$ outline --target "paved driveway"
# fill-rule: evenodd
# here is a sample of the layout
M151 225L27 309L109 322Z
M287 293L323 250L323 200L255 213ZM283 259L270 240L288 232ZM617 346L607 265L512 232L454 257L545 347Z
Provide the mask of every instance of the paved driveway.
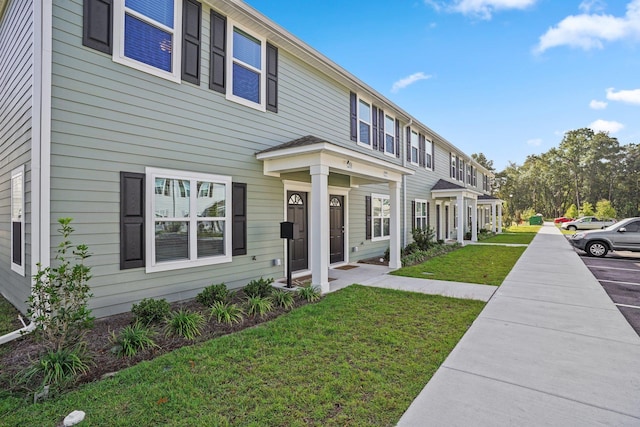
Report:
M626 252L609 252L607 256L603 258L598 258L588 257L583 251L577 251L585 264L600 283L624 316L640 336L640 253Z

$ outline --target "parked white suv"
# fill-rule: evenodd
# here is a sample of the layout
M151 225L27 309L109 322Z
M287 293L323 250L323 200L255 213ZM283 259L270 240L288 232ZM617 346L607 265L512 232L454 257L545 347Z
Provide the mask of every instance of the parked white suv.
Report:
M576 231L577 230L592 230L605 228L615 223L616 223L616 219L599 219L594 216L586 216L577 219L573 221L562 223L561 227L564 229Z

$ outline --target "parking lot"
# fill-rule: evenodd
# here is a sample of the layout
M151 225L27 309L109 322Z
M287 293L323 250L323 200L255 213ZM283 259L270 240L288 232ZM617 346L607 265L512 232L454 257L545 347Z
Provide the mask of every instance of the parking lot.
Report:
M600 283L621 312L640 336L640 253L626 252L609 252L604 258L596 258L587 256L584 252L577 250L583 261Z

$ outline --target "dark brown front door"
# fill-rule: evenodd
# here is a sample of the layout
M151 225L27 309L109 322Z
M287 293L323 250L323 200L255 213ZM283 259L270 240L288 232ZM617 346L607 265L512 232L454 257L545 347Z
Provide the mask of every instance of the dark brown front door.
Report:
M307 193L303 192L288 191L287 221L294 223L293 238L290 244L291 256L291 270L295 271L308 269L308 250L307 211Z
M330 263L335 263L344 261L344 211L343 207L344 201L344 196L331 195L329 204L330 210Z

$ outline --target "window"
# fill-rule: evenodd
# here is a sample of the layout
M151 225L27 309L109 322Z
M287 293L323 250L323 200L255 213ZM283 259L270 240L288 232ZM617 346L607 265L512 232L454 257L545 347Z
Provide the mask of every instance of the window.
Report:
M115 0L114 7L114 42L115 48L113 54L114 61L175 81L180 81L181 35L181 23L182 0Z
M472 184L472 176L473 168L471 165L467 165L466 172L467 177L466 179L466 183L468 184Z
M372 240L379 240L388 239L390 235L390 218L391 212L389 195L380 195L372 194Z
M451 172L450 177L455 179L457 176L457 171L456 173L457 167L457 157L453 155L453 152L450 156L451 160Z
M395 122L394 118L388 115L385 115L384 125L384 129L385 141L384 140L385 148L385 152L394 156L395 152L395 144L396 146L395 137Z
M227 41L230 58L227 64L227 73L230 78L230 82L227 86L226 98L250 107L265 111L265 94L266 42L233 24L228 27Z
M433 144L431 140L426 140L425 149L425 167L429 169L433 169L432 156Z
M429 225L429 219L428 215L429 205L427 201L421 200L415 200L415 228L426 229Z
M419 137L418 133L412 130L411 133L411 162L417 164L419 164Z
M11 177L11 269L22 276L25 276L24 257L25 248L24 239L24 165L12 171Z
M371 145L371 133L372 109L370 104L363 100L359 98L358 105L358 142L367 145Z
M148 248L146 266L148 271L160 271L226 262L231 261L231 177L147 168L146 174L147 190L147 240L146 244Z
M465 170L465 163L463 160L459 159L458 160L458 181L460 181L464 182Z

